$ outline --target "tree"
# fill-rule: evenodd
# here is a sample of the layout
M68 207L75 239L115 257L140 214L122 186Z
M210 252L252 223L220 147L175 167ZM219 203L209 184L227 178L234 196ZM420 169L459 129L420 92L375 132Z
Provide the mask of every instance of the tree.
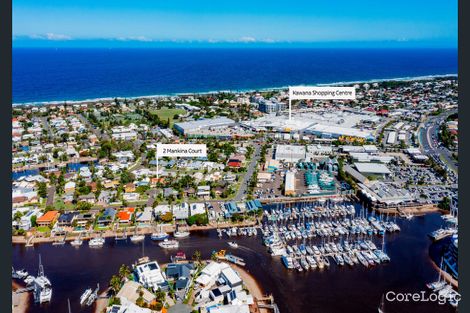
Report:
M131 272L128 266L124 264L123 263L119 269L119 275L121 278L122 279L126 278Z
M134 174L130 173L127 169L124 169L121 174L120 181L121 179L121 184L126 184L134 181L135 177Z
M171 212L168 212L164 213L164 214L160 216L160 220L165 223L168 223L173 221L173 214Z
M36 227L37 225L37 221L36 223L37 217L38 216L34 215L33 216L32 215L30 219L31 225L32 227Z
M77 203L77 210L82 211L87 211L91 209L92 205L91 203L83 201L81 201Z
M439 202L438 207L443 210L450 211L450 199L449 197L445 197Z
M198 250L196 250L193 255L192 257L193 261L194 261L199 264L201 263L201 252Z
M47 196L47 186L45 182L42 182L38 183L38 195L42 198L46 198Z
M121 280L119 276L113 275L111 279L110 280L109 284L110 286L116 294L118 292L121 286Z

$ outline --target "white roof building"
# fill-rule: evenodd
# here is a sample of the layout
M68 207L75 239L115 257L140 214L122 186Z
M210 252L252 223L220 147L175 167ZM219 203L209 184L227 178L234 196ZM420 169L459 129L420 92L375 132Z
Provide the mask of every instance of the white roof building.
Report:
M215 283L223 269L229 268L229 265L225 263L220 263L211 261L202 271L200 276L196 279L196 282L205 288L209 288Z
M359 172L363 174L374 174L387 175L391 174L391 171L384 164L376 163L362 163L356 162L358 163L354 163L354 165Z
M205 206L205 204L203 203L194 203L190 204L190 215L202 214L206 213Z
M135 270L135 274L137 275L139 281L144 287L152 289L156 291L159 287L159 286L164 284L166 280L165 279L161 270L157 262L155 261L142 264L136 266Z
M275 158L277 160L282 160L288 162L294 163L297 162L302 159L305 159L306 155L306 150L305 146L295 145L277 145L276 147Z

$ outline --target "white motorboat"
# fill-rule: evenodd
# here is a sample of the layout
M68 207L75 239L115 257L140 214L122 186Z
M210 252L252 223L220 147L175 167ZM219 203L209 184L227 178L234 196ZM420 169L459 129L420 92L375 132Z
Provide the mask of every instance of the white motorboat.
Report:
M81 305L85 304L85 303L87 299L92 293L92 289L91 288L87 288L89 289L86 289L84 293L81 295L80 299L80 303Z
M178 241L174 240L170 240L166 239L165 240L161 242L158 244L161 248L168 249L174 249L179 247L179 245Z
M79 239L81 238L78 238L74 239L72 242L71 240L71 245L74 246L81 246L83 244L83 240Z
M102 247L104 245L105 241L105 239L100 237L96 238L94 238L89 241L89 246L92 247Z
M133 242L140 242L144 240L145 239L145 235L138 235L136 234L132 236L131 235L130 240Z
M190 232L186 231L177 231L174 233L174 237L178 239L185 238L190 236Z
M236 242L230 241L232 242L228 242L228 245L233 248L238 248L238 244Z

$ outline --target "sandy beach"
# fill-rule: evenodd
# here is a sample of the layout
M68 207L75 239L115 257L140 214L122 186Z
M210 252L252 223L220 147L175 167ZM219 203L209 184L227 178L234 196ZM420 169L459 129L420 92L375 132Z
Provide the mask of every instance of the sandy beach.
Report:
M109 291L109 288L108 288L101 293L100 293L98 298L95 303L95 308L94 312L96 313L100 313L105 312L107 305L108 307L109 298L106 297Z
M31 295L32 294L27 292L21 293L16 293L14 292L18 289L23 288L23 286L12 280L12 313L23 313L27 312Z

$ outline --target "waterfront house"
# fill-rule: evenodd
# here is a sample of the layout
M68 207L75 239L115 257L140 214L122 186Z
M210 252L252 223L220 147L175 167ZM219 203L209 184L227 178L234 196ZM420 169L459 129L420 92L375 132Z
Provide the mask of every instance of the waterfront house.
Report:
M106 227L110 225L114 221L116 214L116 209L112 208L106 208L101 216L98 217L97 222L97 226L103 228L101 227Z
M125 208L117 213L117 217L120 224L130 224L134 213L135 208Z
M32 216L36 216L36 218L38 218L43 215L39 209L32 209L28 211L27 211L20 219L17 226L18 226L19 229L28 230L32 227L31 222L31 220Z
M63 227L68 227L72 226L73 221L76 215L78 215L78 212L66 212L62 214L61 214L58 219L57 222L58 226Z
M173 216L178 220L184 220L188 218L189 216L189 205L186 203L182 203L173 206Z
M88 213L84 213L76 215L73 221L75 225L79 228L83 228L92 223L95 219L95 214L91 212L86 212Z
M214 285L223 269L225 269L229 267L229 265L225 263L220 263L212 261L207 265L205 266L201 272L200 276L196 279L196 283L207 289Z
M202 214L206 213L205 206L205 204L203 203L192 203L188 206L190 206L190 215Z
M52 226L53 223L57 220L59 216L59 212L57 211L49 211L47 212L36 220L37 225L40 226Z
M233 289L237 288L237 289L241 290L242 286L242 280L238 274L230 267L226 268L221 271L221 277L229 287Z
M166 277L169 279L173 279L175 283L175 290L181 290L186 289L189 283L191 275L194 269L194 265L191 263L169 263L166 269Z
M126 281L122 287L119 291L116 296L118 298L123 302L128 301L135 304L138 298L142 297L144 303L148 305L154 302L156 298L154 294L147 290L141 283L133 281Z
M155 260L147 263L136 265L134 272L139 282L146 288L148 288L154 291L158 290L160 287L163 291L168 289L168 284L164 277L158 264Z
M157 205L154 209L154 215L157 217L164 214L168 212L171 212L171 206L166 204L159 204L161 205Z
M150 207L145 207L143 212L137 212L136 215L136 222L141 226L151 225L151 224L153 220L153 215L152 208Z

